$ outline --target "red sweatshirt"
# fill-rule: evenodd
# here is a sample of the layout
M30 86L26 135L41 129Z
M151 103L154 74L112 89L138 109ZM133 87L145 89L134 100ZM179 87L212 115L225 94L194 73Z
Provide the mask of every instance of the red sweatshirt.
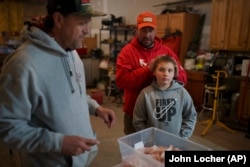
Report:
M119 88L124 90L124 104L123 111L127 114L132 117L133 113L134 106L138 95L143 88L151 84L154 78L153 73L149 70L147 66L150 61L155 57L162 54L166 54L171 56L177 61L179 70L179 74L177 80L181 81L184 84L186 84L187 80L186 72L181 65L178 58L175 53L166 46L162 44L162 41L156 37L155 40L154 47L150 49L145 48L137 41L137 37L134 37L131 42L124 47L119 54L117 58L116 67L116 83Z

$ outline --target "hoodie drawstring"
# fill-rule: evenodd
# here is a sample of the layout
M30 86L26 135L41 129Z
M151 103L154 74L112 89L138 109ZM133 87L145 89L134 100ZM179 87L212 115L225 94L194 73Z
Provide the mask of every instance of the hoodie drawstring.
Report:
M75 91L73 85L71 81L71 78L69 77L73 76L73 72L71 71L69 63L66 56L62 56L62 62L65 72L69 85L72 93L76 92Z
M75 73L76 77L75 75L77 83L79 87L80 95L82 95L82 90L80 82L80 78L81 76L77 71L75 63L75 59L74 56L71 56L72 60Z

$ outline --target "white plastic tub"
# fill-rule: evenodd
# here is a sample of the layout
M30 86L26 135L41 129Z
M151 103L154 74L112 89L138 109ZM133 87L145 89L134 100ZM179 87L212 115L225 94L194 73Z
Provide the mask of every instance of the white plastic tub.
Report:
M150 147L155 145L158 146L167 146L172 145L184 151L195 150L199 151L202 150L207 151L212 150L209 148L204 146L186 139L180 137L175 135L153 127L119 138L118 139L119 146L122 157L123 163L129 163L130 165L148 167L163 167L164 165L150 156L140 152L135 149L134 150L134 145L139 142L143 142L144 146L146 147Z

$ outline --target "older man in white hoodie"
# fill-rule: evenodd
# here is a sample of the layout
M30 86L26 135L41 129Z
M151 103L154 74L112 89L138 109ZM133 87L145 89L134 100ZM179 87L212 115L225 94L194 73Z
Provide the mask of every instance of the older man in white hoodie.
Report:
M91 16L103 16L104 14L93 10L89 0L48 0L46 7L48 12L46 16L41 19L37 19L27 23L24 28L22 36L25 41L12 55L9 55L2 69L0 77L0 140L9 147L20 151L23 155L22 165L26 167L30 166L35 167L40 166L44 167L69 166L75 167L86 166L90 163L96 153L98 141L92 129L89 115L95 115L101 117L110 128L115 124L115 116L113 111L102 107L94 100L89 97L86 93L85 76L83 65L75 49L81 46L83 38L88 32L88 24L91 20Z

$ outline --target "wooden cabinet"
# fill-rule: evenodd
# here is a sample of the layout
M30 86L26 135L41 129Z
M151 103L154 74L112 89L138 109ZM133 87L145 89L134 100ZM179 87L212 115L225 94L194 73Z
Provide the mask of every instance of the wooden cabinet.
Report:
M157 29L156 36L160 37L160 38L164 36L166 32L166 30L169 26L168 25L168 18L169 14L163 14L159 15L156 15L157 21Z
M172 33L177 31L175 30L177 30L181 31L182 35L181 45L179 58L182 65L184 65L184 61L186 54L188 50L188 47L196 31L200 16L196 14L185 13L183 12L181 13L175 13L158 15L156 16L157 18L157 30L156 35L161 38L166 34L166 29L169 29Z
M224 48L225 40L226 22L226 18L227 8L224 6L227 4L227 0L213 0L212 3L212 10L211 27L210 42L210 46L213 50L214 49Z
M239 102L238 107L238 119L243 122L247 122L250 117L250 88L249 81L250 83L250 78L248 78L248 84L246 81L246 77L243 77L241 81L240 90Z
M248 51L250 51L250 27L249 25L249 30L248 43ZM250 21L249 20L249 22L250 22Z
M8 1L0 1L0 10L1 8L0 17L0 32L21 32L19 31L23 28L24 14L24 2L10 0Z
M250 31L250 9L249 11L250 1L248 0L212 0L212 14L211 25L210 48L212 49L216 49L241 51L245 51L249 50L250 40L249 41Z
M199 110L200 112L202 105L203 101L204 91L205 79L206 73L201 71L191 71L187 70L187 75L188 81L185 87L191 96L193 100L195 106L198 112Z

